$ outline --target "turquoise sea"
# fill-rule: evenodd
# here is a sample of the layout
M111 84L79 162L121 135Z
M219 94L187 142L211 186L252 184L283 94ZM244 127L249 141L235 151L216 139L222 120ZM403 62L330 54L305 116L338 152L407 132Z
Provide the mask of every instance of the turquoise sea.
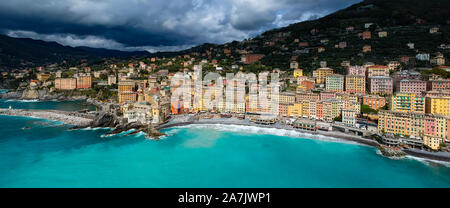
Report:
M207 125L197 125L167 129L165 131L169 136L158 141L145 139L143 135L124 136L118 135L107 137L103 136L109 129L89 129L69 131L68 126L58 122L31 118L0 116L0 187L450 187L450 168L444 165L432 164L409 158L397 160L388 159L377 154L377 150L373 148L354 144L339 142L329 138L307 139L300 137L310 137L293 132L237 126ZM60 108L56 103L55 108Z

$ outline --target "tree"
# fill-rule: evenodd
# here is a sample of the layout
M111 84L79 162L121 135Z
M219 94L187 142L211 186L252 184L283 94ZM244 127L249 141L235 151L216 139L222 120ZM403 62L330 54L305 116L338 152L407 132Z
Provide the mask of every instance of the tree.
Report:
M337 122L342 122L342 116L340 115L336 117L333 119L333 120Z
M361 106L361 112L365 114L376 113L374 114L378 113L378 111L371 108L370 107L370 106L363 104Z

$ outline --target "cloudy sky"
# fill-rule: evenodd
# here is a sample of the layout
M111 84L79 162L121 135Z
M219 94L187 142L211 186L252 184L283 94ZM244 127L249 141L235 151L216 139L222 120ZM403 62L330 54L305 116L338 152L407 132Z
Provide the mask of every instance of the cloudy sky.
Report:
M15 37L26 37L48 41L55 41L64 45L97 47L124 50L171 51L187 48L207 42L212 43L223 43L235 40L242 40L259 34L269 29L286 26L291 23L318 18L361 1L362 0L10 0L1 0L0 5L0 33Z

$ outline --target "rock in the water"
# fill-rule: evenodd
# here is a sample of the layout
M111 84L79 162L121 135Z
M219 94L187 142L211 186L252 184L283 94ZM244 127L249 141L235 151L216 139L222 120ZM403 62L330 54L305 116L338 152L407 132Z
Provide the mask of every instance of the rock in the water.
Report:
M401 150L397 150L387 147L381 146L381 144L378 148L381 152L383 156L390 157L401 157L406 156L406 153Z

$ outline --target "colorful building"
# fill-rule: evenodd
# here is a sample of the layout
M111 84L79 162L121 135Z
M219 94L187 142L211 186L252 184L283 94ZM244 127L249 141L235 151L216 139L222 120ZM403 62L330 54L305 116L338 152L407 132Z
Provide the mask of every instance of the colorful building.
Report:
M328 75L333 74L333 69L329 68L319 68L313 72L313 77L315 78L316 84L324 84Z
M426 97L425 100L425 112L431 114L437 114L441 115L450 116L450 97Z
M373 66L369 66L367 69L367 77L368 77L383 76L389 77L390 73L389 72L389 68L386 66L380 65L377 65Z
M336 74L331 74L326 76L326 90L336 92L343 92L344 90L344 75Z
M301 69L295 69L293 73L294 78L301 77L303 76L303 70Z
M418 80L411 80L403 79L398 82L397 88L397 92L404 93L421 93L427 91L426 89L427 87L427 83L426 81Z
M443 80L436 80L428 81L427 86L427 91L429 91L450 90L450 80L445 80L441 79Z
M92 87L92 76L91 78L90 74L79 74L76 79L77 79L77 89L88 89Z
M347 109L343 109L342 112L342 121L345 125L350 126L355 126L356 122L356 119L358 112L357 112L354 110Z
M386 99L384 97L373 95L367 95L363 97L363 104L367 105L371 108L377 110L385 106L386 104Z
M391 97L391 110L396 112L411 113L411 112L418 113L425 113L425 98L418 95L410 93L398 93L392 96Z
M345 91L348 93L365 94L366 90L366 79L364 76L358 75L347 75L345 81L346 82Z
M358 75L365 76L366 74L366 67L362 66L349 66L348 69L348 75Z
M58 78L60 79L55 79L55 89L64 90L72 90L76 89L77 84L77 80L74 78Z
M393 94L393 80L391 77L381 76L374 76L369 78L368 79L368 88L370 93L373 94L378 94L389 95Z

